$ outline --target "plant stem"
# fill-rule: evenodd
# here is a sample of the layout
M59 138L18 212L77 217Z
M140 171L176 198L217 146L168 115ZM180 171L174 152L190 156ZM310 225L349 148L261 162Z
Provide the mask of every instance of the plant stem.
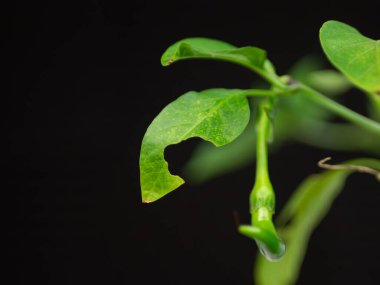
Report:
M301 91L308 95L308 98L314 102L326 108L345 119L355 124L372 132L380 135L380 124L364 116L359 114L340 104L332 100L315 90L307 86L300 83L295 90Z
M260 69L255 67L249 64L241 63L239 63L243 66L251 70L260 76L273 86L279 89L284 91L287 90L287 86L286 85L274 71L272 73L268 68ZM269 61L267 62L271 64Z
M268 161L267 146L268 136L270 125L269 117L266 113L265 106L264 108L263 104L259 106L258 114L257 137L257 158L256 177L256 181L263 183L270 183L269 179L268 168Z
M275 96L279 95L280 96L282 95L287 96L292 94L289 92L277 91L273 90L259 89L248 89L241 93L241 96L249 96L253 97L260 96Z
M272 217L274 213L275 203L275 197L273 188L271 184L268 172L268 156L267 145L271 124L268 113L272 107L272 103L271 98L267 98L260 101L258 106L257 125L257 143L256 148L257 152L256 175L254 186L250 196L251 226L240 225L239 232L255 240L260 251L268 260L273 261L280 259L285 254L285 244L278 236L272 221Z
M255 211L257 209L261 207L267 207L273 214L275 201L273 188L269 178L268 169L268 155L267 144L269 135L270 127L271 122L267 113L270 106L268 104L268 100L263 101L259 102L258 109L257 121L257 125L256 166L256 174L255 183L250 197L251 211Z

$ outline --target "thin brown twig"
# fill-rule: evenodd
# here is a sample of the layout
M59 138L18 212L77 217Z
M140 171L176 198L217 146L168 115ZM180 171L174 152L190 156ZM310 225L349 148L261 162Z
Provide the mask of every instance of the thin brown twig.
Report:
M325 163L330 160L331 160L331 157L326 157L318 162L318 166L322 168L332 170L349 169L357 172L370 174L371 175L375 176L376 179L380 181L380 172L374 169L364 166L348 164L333 164Z

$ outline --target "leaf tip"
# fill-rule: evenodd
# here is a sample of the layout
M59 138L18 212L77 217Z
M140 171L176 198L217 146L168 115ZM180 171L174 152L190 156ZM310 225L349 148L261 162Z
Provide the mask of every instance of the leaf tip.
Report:
M156 195L152 195L152 193L150 192L144 191L143 190L141 199L142 203L147 204L151 203L159 199L161 197L156 197Z
M321 34L327 31L331 29L329 28L333 28L337 26L346 26L348 25L344 23L337 20L326 20L322 25L319 32L320 32L320 37L323 35Z
M335 20L331 19L326 21L325 20L324 25L327 24L337 23L341 23L342 22Z
M170 65L175 62L174 61L171 57L170 59L162 59L161 61L161 65L165 67Z
M162 55L161 60L161 65L164 66L168 66L172 64L173 62L174 64L174 60L172 56L172 55L167 52L166 52Z
M331 19L326 21L322 24L322 27L325 27L331 25L348 25L340 21Z

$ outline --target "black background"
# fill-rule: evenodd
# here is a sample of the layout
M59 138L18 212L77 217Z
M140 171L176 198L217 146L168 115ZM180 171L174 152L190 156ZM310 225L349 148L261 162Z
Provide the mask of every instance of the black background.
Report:
M224 3L217 1L93 1L46 1L12 2L12 33L5 29L6 44L12 64L11 93L4 93L3 129L8 156L1 160L8 170L3 200L6 206L6 234L11 240L5 245L8 255L7 270L11 279L7 284L252 284L252 267L257 248L251 241L237 234L232 212L237 211L243 223L248 221L248 196L253 180L253 166L213 180L200 186L186 185L156 203L145 205L140 202L138 163L139 147L146 128L157 113L167 104L185 91L215 87L248 88L252 81L252 74L242 68L219 62L185 62L163 69L158 60L167 46L183 37L200 36L219 38L239 46L254 45L265 48L281 74L296 60L307 53L321 53L318 41L318 29L325 20L336 19L349 23L369 36L380 38L379 4L372 3L314 2L231 1ZM379 200L378 184L369 176L355 174L329 214L312 238L298 284L378 284L380 267ZM330 154L338 161L352 157L357 154L330 152L293 144L271 157L271 174L277 193L279 209L294 188L307 174L319 172L315 162ZM174 171L179 171L194 147L195 139L168 150L168 157ZM359 92L353 91L345 104L360 111L363 106Z

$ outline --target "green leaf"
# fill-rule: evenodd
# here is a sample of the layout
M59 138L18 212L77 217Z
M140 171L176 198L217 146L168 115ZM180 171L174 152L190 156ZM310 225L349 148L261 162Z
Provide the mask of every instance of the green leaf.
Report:
M307 55L301 58L296 62L291 67L288 72L289 75L293 78L306 84L308 84L308 74L315 71L324 69L323 61L317 56L310 54L312 55Z
M216 146L221 146L229 143L241 134L249 122L250 113L248 101L244 95L244 90L210 89L198 93L193 91L187 93L177 99L164 108L160 114L155 118L147 130L142 143L140 158L140 178L142 194L142 198L144 202L151 202L156 200L167 194L180 186L185 181L180 177L175 175L171 175L168 169L168 165L164 158L164 151L166 147L173 144L177 144L192 137L198 137L211 142Z
M276 263L269 262L259 254L255 266L254 277L257 285L288 285L295 284L300 270L311 234L328 212L333 202L343 188L346 179L353 170L349 169L343 170L327 170L320 174L311 176L303 181L282 210L277 220L280 227L284 227L279 232L286 245L287 251L282 260ZM349 164L365 166L380 170L380 161L372 159L355 159L344 164Z
M307 84L311 87L327 95L332 96L340 95L347 91L351 88L351 83L340 73L334 70L320 70L311 72L307 76Z
M364 36L356 29L346 24L336 21L327 21L322 27L320 31L320 39L323 49L329 60L357 86L369 92L380 93L380 40L374 40Z
M192 59L210 59L226 61L238 64L254 70L259 73L265 73L267 68L268 70L271 65L266 61L266 52L259 48L250 46L239 48L228 43L213 39L203 38L188 38L179 41L169 47L162 56L161 61L163 66L167 66L179 60Z
M321 92L329 96L333 96L340 95L347 91L352 86L345 76L335 70L325 69L323 62L319 57L312 55L305 56L295 63L289 71L291 77Z

